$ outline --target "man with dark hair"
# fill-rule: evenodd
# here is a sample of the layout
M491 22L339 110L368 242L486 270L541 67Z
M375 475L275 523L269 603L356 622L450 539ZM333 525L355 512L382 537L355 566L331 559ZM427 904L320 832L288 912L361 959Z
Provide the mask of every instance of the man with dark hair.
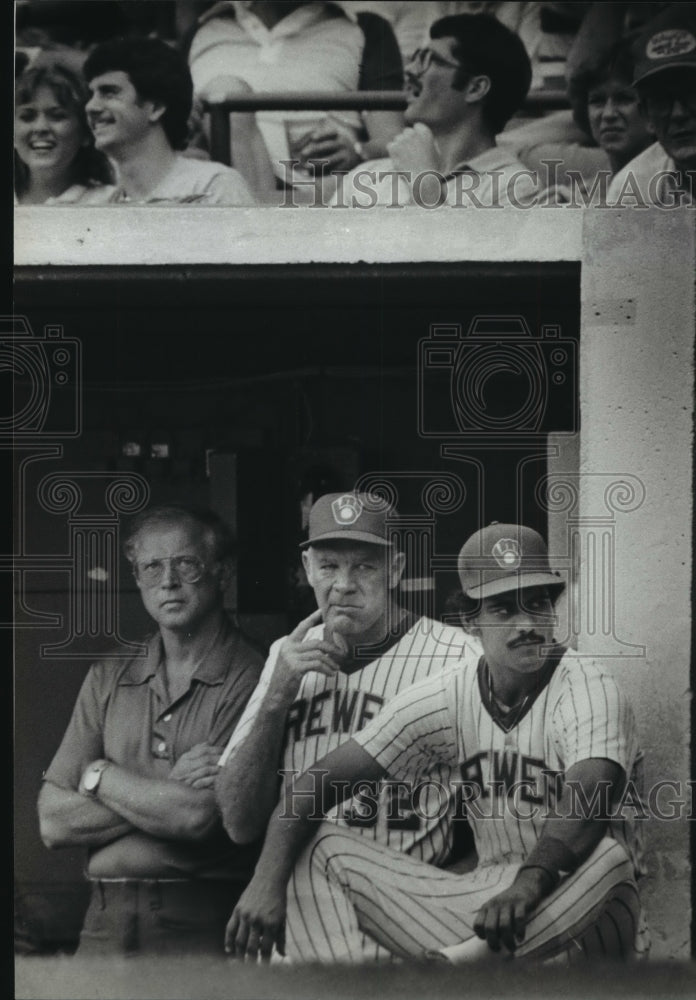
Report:
M519 37L490 15L448 15L431 25L429 46L416 51L406 65L408 104L404 117L408 127L388 145L389 159L369 161L350 173L337 189L333 204L369 208L378 204L420 204L430 208L443 203L486 206L528 201L536 191L536 180L512 154L497 146L496 137L526 98L531 82L531 62Z
M156 204L251 205L254 201L242 177L236 170L219 163L181 155L187 144L188 123L192 108L193 88L190 72L183 56L168 44L153 38L122 38L96 46L85 62L84 72L91 94L86 110L97 148L108 155L117 173L118 185L111 201Z
M640 802L641 757L631 707L602 663L578 656L553 640L554 604L565 584L551 568L543 538L527 526L493 523L467 539L457 559L467 627L481 642L483 654L477 661L459 662L397 694L376 718L290 785L274 810L257 868L234 913L227 932L228 949L238 956L269 958L274 944L282 948L287 901L287 927L300 923L303 961L362 961L362 952L351 945L360 930L399 958L432 958L457 963L492 957L494 952L541 960L565 954L622 957L644 954L649 942L635 879L644 872L636 812ZM439 869L316 819L356 787L388 777L404 792L431 785L436 764L440 780L461 789L478 856L477 868L462 875ZM627 788L631 799L625 812L620 808Z
M679 204L693 206L696 198L696 3L673 3L647 23L634 46L635 67L633 83L639 94L641 110L649 131L657 141L629 162L613 179L608 192L609 202L627 206L634 204L654 204L669 207Z
M233 544L228 527L210 510L171 505L148 509L135 520L124 547L146 610L159 629L147 642L146 657L107 659L92 666L85 679L64 738L46 774L39 798L40 834L48 847L87 847L87 875L93 888L78 948L79 955L221 952L223 935L230 909L253 870L257 849L233 847L221 824L213 789L219 757L257 681L264 660L244 638L224 610L223 599L230 575Z

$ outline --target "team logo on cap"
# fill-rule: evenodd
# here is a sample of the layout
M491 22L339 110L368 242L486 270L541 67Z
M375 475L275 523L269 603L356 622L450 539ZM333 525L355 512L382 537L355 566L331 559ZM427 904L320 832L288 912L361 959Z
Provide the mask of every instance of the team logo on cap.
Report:
M333 501L331 505L334 519L338 525L349 526L355 523L360 516L363 510L362 502L356 497L352 495L344 495Z
M492 549L492 554L498 564L501 568L513 570L518 568L521 563L521 556L518 542L514 539L510 538L503 538L498 540Z
M655 60L671 58L689 53L696 49L696 39L692 33L687 30L679 28L661 31L650 38L646 47L646 54L647 58Z

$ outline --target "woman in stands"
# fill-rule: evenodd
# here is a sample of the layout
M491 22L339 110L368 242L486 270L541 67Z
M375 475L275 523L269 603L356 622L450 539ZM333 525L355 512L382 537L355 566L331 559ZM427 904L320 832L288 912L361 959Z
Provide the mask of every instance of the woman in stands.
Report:
M84 108L89 95L78 71L65 61L41 57L16 79L15 95L15 202L22 205L51 204L97 204L106 202L112 190L112 180L108 159L94 148L93 138L85 116Z
M583 97L575 103L575 116L579 124L587 129L598 146L605 150L613 175L654 141L640 112L638 93L632 85L633 73L633 63L628 40L623 40L617 44L603 63L580 78L575 86Z

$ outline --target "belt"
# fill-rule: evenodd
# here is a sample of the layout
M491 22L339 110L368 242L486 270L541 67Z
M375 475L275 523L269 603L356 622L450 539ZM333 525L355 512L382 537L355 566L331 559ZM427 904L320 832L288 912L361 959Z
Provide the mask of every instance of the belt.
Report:
M115 877L103 877L95 878L87 875L87 880L93 884L105 883L110 884L135 885L176 884L190 884L194 883L194 879L180 878L149 878ZM200 885L204 885L208 881L215 884L219 884L221 880L214 880L196 880L195 884Z
M119 901L128 901L127 905L137 907L144 906L149 910L156 910L168 905L176 906L189 903L210 910L216 910L221 907L233 906L241 891L242 885L231 880L207 879L156 878L152 879L114 878L90 878L89 882L98 902L99 908L103 910L112 904L121 905Z

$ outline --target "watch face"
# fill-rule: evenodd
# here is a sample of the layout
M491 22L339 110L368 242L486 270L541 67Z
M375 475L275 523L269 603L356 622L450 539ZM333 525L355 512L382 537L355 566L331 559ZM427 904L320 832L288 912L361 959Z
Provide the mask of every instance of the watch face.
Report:
M98 785L102 769L100 768L94 768L89 771L85 777L84 784L85 789L89 791L93 790Z
M86 775L84 783L85 788L89 790L93 789L97 783L99 775L99 773L92 770Z

